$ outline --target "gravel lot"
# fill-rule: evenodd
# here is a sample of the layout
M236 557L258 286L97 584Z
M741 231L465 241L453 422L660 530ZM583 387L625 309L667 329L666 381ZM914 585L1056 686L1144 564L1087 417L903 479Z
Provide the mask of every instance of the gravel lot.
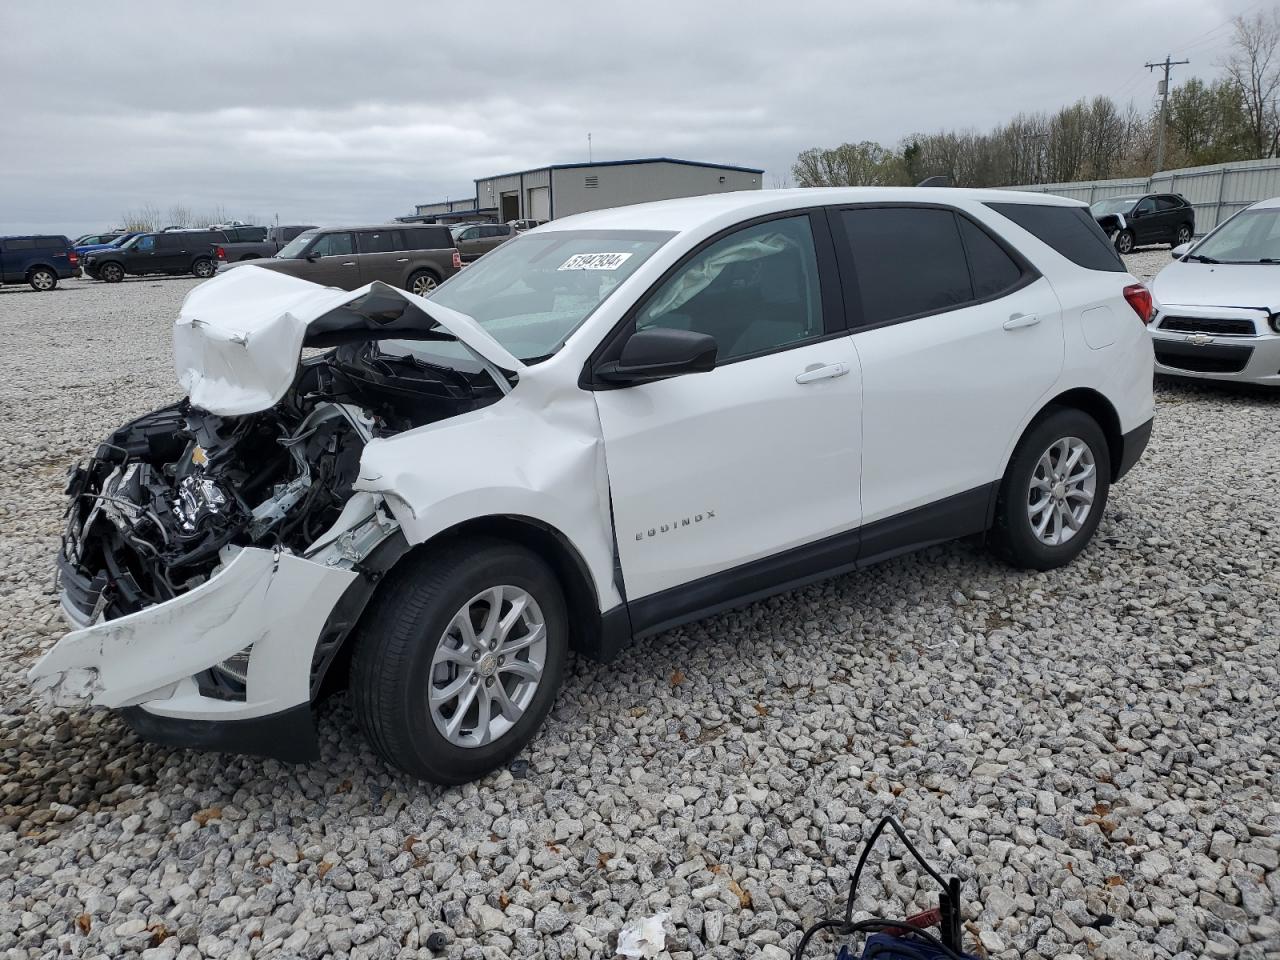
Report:
M896 812L936 864L964 877L970 929L991 957L1280 957L1280 708L1280 544L1276 532L1280 398L1161 384L1155 437L1144 461L1116 490L1093 547L1069 569L1037 575L1008 571L972 544L947 545L646 640L614 666L574 663L557 707L521 769L460 789L428 788L393 773L365 748L341 697L321 708L322 762L307 767L146 746L109 713L64 713L33 702L22 673L62 629L50 587L64 468L119 423L178 396L170 359L170 323L194 279L138 279L114 287L71 280L51 294L0 288L0 463L0 957L420 957L430 932L447 931L449 958L609 958L623 922L666 910L672 958L786 957L804 924L838 910L863 835L884 812ZM866 878L860 906L890 916L929 905L930 889L910 865L891 860ZM1148 277L1169 258L1165 249L1131 257L1133 272Z

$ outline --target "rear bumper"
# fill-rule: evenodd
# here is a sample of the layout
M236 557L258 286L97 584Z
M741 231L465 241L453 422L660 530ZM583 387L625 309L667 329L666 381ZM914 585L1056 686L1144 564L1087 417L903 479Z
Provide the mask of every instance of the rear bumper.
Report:
M1121 441L1121 456L1115 472L1115 479L1118 480L1130 471L1140 459L1148 445L1153 427L1154 417L1133 430L1123 435Z

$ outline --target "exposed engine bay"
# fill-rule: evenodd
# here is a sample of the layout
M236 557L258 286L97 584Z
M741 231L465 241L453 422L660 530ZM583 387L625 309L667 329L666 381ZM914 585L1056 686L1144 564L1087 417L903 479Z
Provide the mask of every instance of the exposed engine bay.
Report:
M342 345L301 362L294 384L273 408L241 416L221 416L199 409L187 400L144 416L112 433L89 462L71 469L67 525L57 563L69 615L84 622L117 618L174 598L205 583L240 548L252 546L308 557L334 542L333 528L351 500L365 443L491 404L503 394L490 377L442 363L411 347L365 340ZM395 523L380 511L381 535Z

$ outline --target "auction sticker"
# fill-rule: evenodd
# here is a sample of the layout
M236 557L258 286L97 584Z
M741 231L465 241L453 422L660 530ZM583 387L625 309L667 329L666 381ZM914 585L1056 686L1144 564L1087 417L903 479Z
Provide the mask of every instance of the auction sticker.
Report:
M629 252L619 252L617 253L600 253L578 254L571 257L558 267L558 271L573 270L603 270L610 271L618 269L624 262L633 255Z

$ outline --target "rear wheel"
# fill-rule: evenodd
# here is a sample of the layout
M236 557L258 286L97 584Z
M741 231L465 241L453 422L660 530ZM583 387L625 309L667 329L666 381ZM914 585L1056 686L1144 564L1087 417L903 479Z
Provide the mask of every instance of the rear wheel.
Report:
M194 261L191 271L195 277L203 279L212 276L216 269L212 261L207 258L201 258Z
M1074 408L1058 408L1033 425L1025 434L1012 457L1001 486L991 538L994 548L1016 566L1040 570L1052 569L1068 563L1083 550L1095 532L1107 500L1111 469L1106 439L1095 419Z
M27 279L32 289L41 292L47 292L56 288L58 280L56 273L51 269L44 267L37 267L29 273Z
M414 273L409 279L406 289L418 296L425 297L437 288L439 280L435 274L426 270L421 270Z
M1120 231L1115 235L1114 244L1117 251L1122 254L1128 254L1134 249L1135 243L1135 239L1133 234L1130 230L1126 229Z
M456 784L473 780L505 764L533 738L551 707L560 683L568 646L568 619L561 588L547 564L526 548L499 540L480 539L450 544L429 554L405 559L387 578L361 622L352 661L351 692L356 717L371 744L384 759L408 773L437 783Z
M1172 245L1175 248L1186 243L1190 242L1193 234L1192 227L1188 224L1182 224L1178 229Z
M115 263L106 263L98 268L98 274L99 278L108 283L120 283L124 278L124 271L122 265Z

